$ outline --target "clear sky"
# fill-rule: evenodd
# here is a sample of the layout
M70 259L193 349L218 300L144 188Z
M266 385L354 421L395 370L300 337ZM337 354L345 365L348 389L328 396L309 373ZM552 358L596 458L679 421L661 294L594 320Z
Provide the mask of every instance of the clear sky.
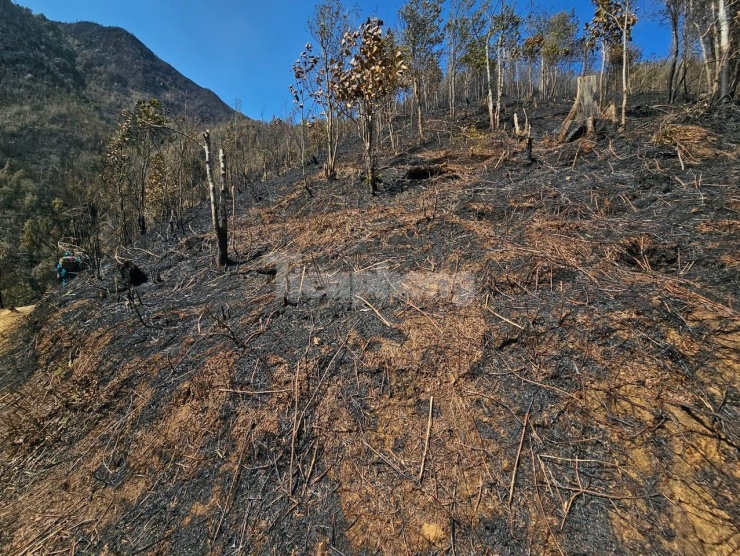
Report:
M233 107L238 99L241 111L252 118L269 120L274 116L286 118L292 108L288 87L293 81L291 67L311 37L306 26L316 3L312 0L131 0L12 0L54 21L68 22L89 21L104 25L121 27L132 33L159 57L199 85L212 90L225 102ZM667 30L649 15L655 11L657 2L638 0L640 20L634 31L634 41L642 47L644 56L666 56L670 40ZM404 0L346 0L344 4L359 6L361 18L378 14L388 25L397 26L397 13ZM575 8L581 24L593 17L593 8L589 0L556 0L535 2L551 13ZM518 7L529 6L531 0L518 0Z

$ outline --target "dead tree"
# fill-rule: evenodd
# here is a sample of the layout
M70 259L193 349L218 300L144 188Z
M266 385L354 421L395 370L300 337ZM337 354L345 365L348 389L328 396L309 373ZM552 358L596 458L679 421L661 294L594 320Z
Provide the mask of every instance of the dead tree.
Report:
M217 196L216 185L213 178L213 164L211 156L211 148L210 133L207 129L203 134L206 165L206 171L209 188L212 223L217 240L218 250L218 265L225 266L229 263L228 254L228 246L227 219L228 215L227 202L228 193L226 185L226 174L223 149L219 149L219 157L221 181L220 191Z

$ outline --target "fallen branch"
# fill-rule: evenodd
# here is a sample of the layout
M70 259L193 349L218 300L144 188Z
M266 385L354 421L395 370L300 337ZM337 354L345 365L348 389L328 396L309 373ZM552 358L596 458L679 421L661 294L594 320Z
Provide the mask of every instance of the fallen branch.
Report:
M400 476L407 479L412 479L406 472L402 470L395 464L384 455L376 450L366 441L362 438L362 443L369 449Z
M293 476L293 472L295 453L295 444L300 422L298 418L299 386L298 380L300 368L300 360L296 367L294 378L294 397L293 422L291 440L291 450L289 468L289 486L288 495L292 497L294 487ZM301 413L301 418L304 416Z
M232 389L220 388L216 391L222 392L239 394L246 395L265 395L281 393L290 392L293 390L291 389L269 390L256 391L242 390Z
M416 310L426 318L430 321L430 323L441 333L439 334L444 334L444 332L440 326L437 323L429 314L424 311L407 299L403 300L410 306Z
M247 445L246 438L244 444L240 453L236 468L234 472L233 478L226 497L220 519L211 540L212 546L217 538L227 514L229 511L234 489L239 480L243 458L248 444ZM254 422L252 420L247 427L247 433L251 433Z

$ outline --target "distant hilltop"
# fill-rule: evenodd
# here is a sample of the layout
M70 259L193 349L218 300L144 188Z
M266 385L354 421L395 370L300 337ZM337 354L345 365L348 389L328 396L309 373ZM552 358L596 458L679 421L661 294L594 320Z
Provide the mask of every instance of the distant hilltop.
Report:
M44 89L84 95L86 99L101 108L103 117L108 120L115 119L121 110L131 107L137 99L155 97L162 100L165 108L172 116L188 115L204 124L215 125L233 116L233 110L211 91L199 86L162 60L133 35L124 29L83 22L69 24L50 21L42 15L33 15L31 10L14 4L9 0L0 0L0 98L4 106L16 99L19 92L35 94Z
M72 153L99 151L102 142L112 129L123 110L132 108L137 100L155 97L161 100L164 111L172 119L185 115L199 125L214 126L233 117L234 111L213 92L198 85L159 58L132 34L122 29L84 22L70 24L54 22L8 0L0 0L0 168L9 159L32 171L57 165Z

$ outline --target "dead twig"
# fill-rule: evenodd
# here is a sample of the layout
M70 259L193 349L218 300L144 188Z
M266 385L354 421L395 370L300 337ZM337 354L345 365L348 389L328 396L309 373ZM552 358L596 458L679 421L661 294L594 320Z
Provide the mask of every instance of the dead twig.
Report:
M365 303L378 317L388 328L393 328L393 325L386 319L383 316L372 304L362 297L358 295L354 296L359 299Z
M293 423L291 439L291 449L289 469L289 488L288 492L289 496L292 496L294 487L293 478L293 471L295 452L295 444L298 431L300 424L298 417L299 387L298 379L300 370L300 360L296 366L296 370L294 378L294 398Z
M226 497L220 519L211 539L211 544L213 544L218 536L224 521L229 511L234 489L239 480L240 476L243 458L248 444L245 439L244 445L242 447L230 487ZM254 421L251 421L247 427L247 434L250 434Z
M488 307L485 308L492 314L502 320L512 325L521 330L525 330L525 327L524 327L501 315L497 313Z
M433 414L434 396L430 396L429 410L425 441L420 468L418 479L419 483L422 481L425 465L428 449L433 418Z
M431 316L409 300L408 298L404 298L403 301L413 308L425 317L442 335L444 333L441 327L437 323Z
M292 389L266 390L256 391L242 390L232 389L220 388L216 391L222 392L239 394L244 395L267 395L281 393L291 392Z
M530 450L532 466L532 475L536 498L538 505L546 524L550 536L553 540L557 549L561 556L565 556L565 553L560 546L547 518L547 515L545 511L543 502L539 492L535 462L535 457L533 447L530 439Z
M518 472L519 462L524 440L526 435L527 427L533 401L530 401L530 404L524 419L518 448L512 473L510 484L507 504L510 508L512 502L515 483Z
M539 386L546 389L556 392L567 397L571 398L575 400L580 400L576 396L562 389L558 388L554 386L550 386L536 381L525 378L516 372L512 370L512 374L524 382Z

